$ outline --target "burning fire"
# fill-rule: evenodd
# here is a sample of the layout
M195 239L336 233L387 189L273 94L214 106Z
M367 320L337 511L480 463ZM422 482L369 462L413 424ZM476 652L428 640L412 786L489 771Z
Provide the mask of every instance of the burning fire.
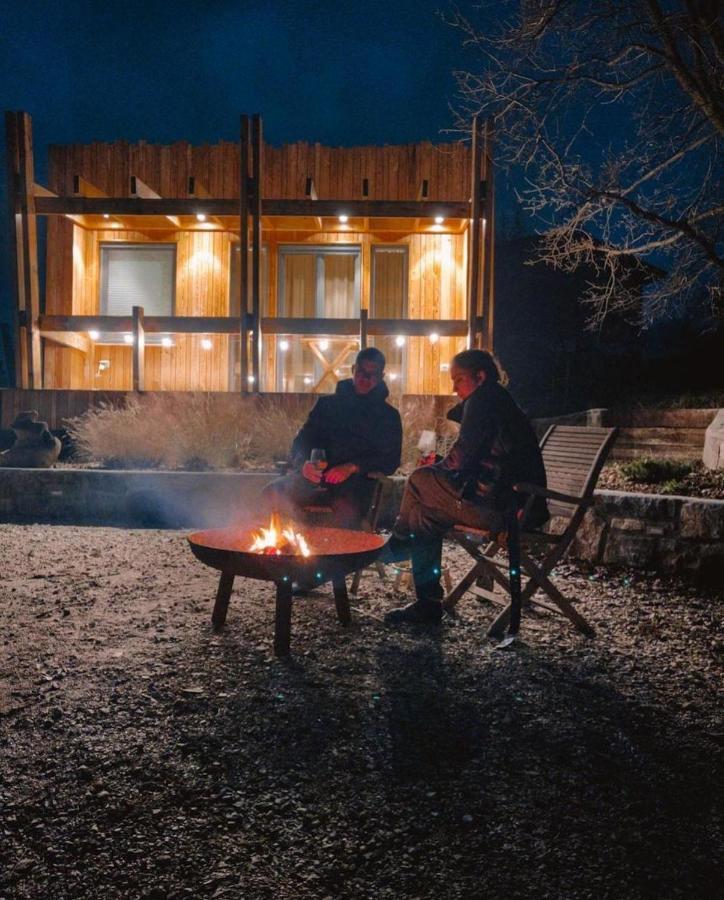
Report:
M250 552L256 552L268 555L294 554L309 557L311 552L303 535L294 531L290 525L283 526L277 513L273 512L271 516L269 528L262 527L259 532L255 532L252 536L254 540L250 548Z

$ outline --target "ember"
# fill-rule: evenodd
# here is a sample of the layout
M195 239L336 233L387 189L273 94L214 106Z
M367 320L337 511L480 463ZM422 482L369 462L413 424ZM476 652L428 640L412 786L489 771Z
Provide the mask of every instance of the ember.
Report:
M306 557L310 557L310 550L304 536L300 533L295 531L291 525L283 526L277 513L273 512L268 529L263 527L257 532L252 535L253 542L249 549L252 552L257 552L266 555L300 555Z

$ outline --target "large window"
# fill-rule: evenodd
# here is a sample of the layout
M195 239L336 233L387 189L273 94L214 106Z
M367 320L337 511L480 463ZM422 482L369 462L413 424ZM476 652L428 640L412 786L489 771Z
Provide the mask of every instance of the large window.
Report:
M323 320L327 318L358 318L360 313L360 248L356 245L313 246L303 245L282 245L279 252L278 299L278 316L285 317L320 319L318 333L313 336L281 336L277 343L276 383L279 389L286 391L332 391L338 378L348 377L358 345L357 338L326 335Z
M406 247L397 245L372 245L371 304L370 314L372 318L391 319L407 319L408 256ZM404 389L406 360L406 340L400 336L376 336L373 340L374 345L383 352L386 358L386 380L391 391L400 391Z
M176 261L176 244L101 244L101 275L100 308L101 315L116 316L130 316L134 306L142 307L146 316L173 316ZM118 333L101 333L99 340L106 343L123 343L123 336ZM146 343L160 343L161 335L147 334Z

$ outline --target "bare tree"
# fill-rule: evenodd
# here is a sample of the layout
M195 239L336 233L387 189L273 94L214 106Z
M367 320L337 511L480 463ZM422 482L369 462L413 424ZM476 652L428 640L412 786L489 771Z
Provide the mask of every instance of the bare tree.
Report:
M630 290L632 267L655 273L644 315L650 318L674 304L696 305L704 300L721 316L723 271L722 214L724 207L721 152L724 132L724 45L718 0L507 0L475 6L468 14L456 7L447 20L464 32L464 43L480 53L478 70L456 72L461 101L458 111L462 121L475 111L494 119L497 162L522 168L525 183L518 196L544 225L541 258L567 271L587 262L597 269L597 277L590 287L591 320L595 325L612 309L622 312L638 310L638 291Z

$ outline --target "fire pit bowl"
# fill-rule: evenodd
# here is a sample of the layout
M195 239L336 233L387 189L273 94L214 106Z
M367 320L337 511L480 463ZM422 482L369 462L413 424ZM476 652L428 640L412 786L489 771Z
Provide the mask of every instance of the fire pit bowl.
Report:
M213 628L218 631L224 626L235 575L276 583L276 607L274 649L276 656L289 653L291 626L292 584L296 582L319 585L332 581L338 618L346 626L351 620L345 575L367 566L378 556L387 540L372 533L342 529L304 526L303 530L311 555L307 557L293 553L268 554L250 551L256 532L250 528L226 528L201 531L190 535L188 539L192 552L201 562L220 571L221 575L212 618Z

